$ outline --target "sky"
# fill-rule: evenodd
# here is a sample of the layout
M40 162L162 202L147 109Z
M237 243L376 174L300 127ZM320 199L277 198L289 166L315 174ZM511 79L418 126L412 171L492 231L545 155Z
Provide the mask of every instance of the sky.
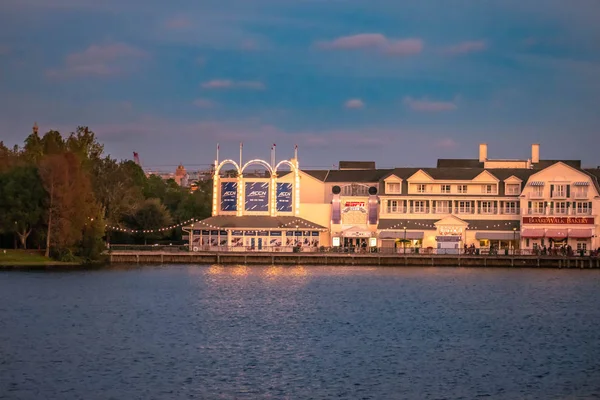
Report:
M22 144L36 121L42 133L55 128L68 136L79 124L91 127L112 157L127 160L137 151L145 168L173 169L180 162L190 169L205 168L215 160L217 143L220 147L220 158L239 159L239 142L244 142L244 159L270 159L270 148L276 143L277 159L290 159L297 143L301 168L332 168L341 160L373 160L382 168L410 166L432 167L438 158L478 158L478 143L487 143L489 158L528 159L532 143L540 143L542 159L580 159L586 167L600 164L600 0L462 0L444 1L422 0L181 0L170 2L158 0L2 0L0 7L0 140L9 145Z

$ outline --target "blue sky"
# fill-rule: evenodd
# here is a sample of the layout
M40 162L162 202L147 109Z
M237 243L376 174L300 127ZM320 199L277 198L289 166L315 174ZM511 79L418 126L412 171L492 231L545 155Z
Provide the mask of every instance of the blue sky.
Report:
M3 0L0 10L0 139L9 144L21 144L36 120L43 132L55 128L66 134L80 125L89 125L115 159L131 158L136 150L145 166L171 166L180 162L191 168L214 161L216 144L220 142L221 156L237 159L240 140L244 142L245 158L268 158L271 145L277 143L278 159L292 157L294 145L298 143L301 166L333 166L339 160L375 160L381 167L434 165L436 158L477 158L479 142L488 143L490 158L528 158L531 143L541 143L541 158L581 159L588 166L600 165L600 4L597 0L402 1L398 0L214 0L165 2L157 0Z

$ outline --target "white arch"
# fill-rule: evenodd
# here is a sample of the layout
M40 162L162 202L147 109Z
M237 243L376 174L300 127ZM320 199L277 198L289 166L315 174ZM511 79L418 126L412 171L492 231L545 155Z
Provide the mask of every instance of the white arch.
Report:
M273 171L271 167L266 161L258 159L254 159L256 160L251 160L249 161L242 167L241 172L242 174L244 171L249 165L254 164L259 164L265 167L270 173L270 175L273 175Z
M287 160L282 160L276 165L274 169L274 170L276 174L278 170L281 165L286 164L291 167L292 171L296 173L298 172L296 167L291 161Z
M217 166L217 167L215 171L215 176L219 176L220 169L225 165L227 164L231 164L234 165L239 175L240 173L241 175L242 171L237 163L233 160L228 159L223 161Z

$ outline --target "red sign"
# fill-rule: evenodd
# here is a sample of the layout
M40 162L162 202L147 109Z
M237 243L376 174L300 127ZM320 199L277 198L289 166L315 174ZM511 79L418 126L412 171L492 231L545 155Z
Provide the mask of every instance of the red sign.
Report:
M549 217L543 216L541 217L523 217L523 224L559 224L563 225L570 224L575 224L579 225L584 224L594 224L594 217Z
M353 201L346 201L344 207L365 207L365 202Z

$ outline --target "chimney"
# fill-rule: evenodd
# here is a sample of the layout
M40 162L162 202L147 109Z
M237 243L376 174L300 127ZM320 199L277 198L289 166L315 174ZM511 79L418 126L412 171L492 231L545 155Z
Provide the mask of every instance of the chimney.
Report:
M540 157L539 159L540 144L532 144L532 148L531 149L532 152L531 161L534 165L535 164L539 163Z
M479 147L479 162L483 162L487 161L487 144L480 144Z

